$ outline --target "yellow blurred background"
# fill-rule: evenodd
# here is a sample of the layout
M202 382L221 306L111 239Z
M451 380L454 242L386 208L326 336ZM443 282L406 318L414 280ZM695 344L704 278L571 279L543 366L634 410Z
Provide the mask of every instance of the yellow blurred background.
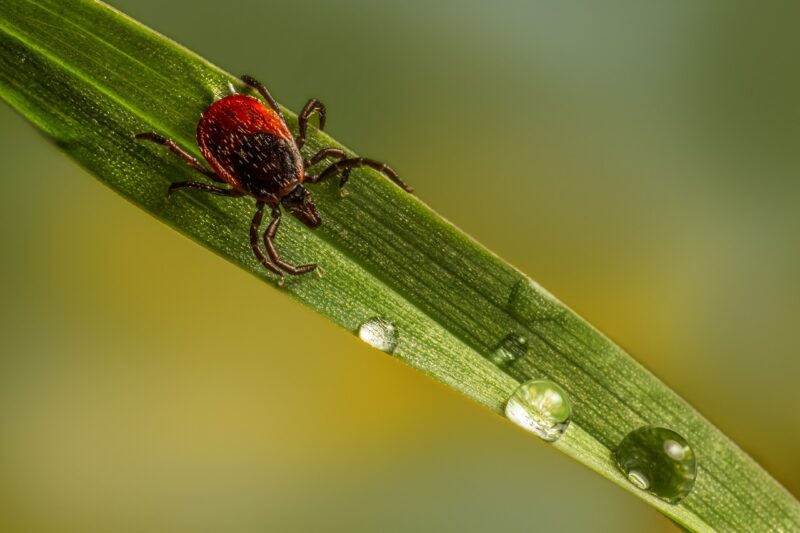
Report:
M793 2L604 2L422 2L234 0L113 0L112 4L234 73L248 72L264 80L279 100L296 111L313 95L328 104L329 133L357 151L390 162L436 210L538 281L632 353L750 453L794 494L800 493L800 362L796 329L800 314L800 75L798 69L800 4ZM0 205L2 370L0 374L0 531L397 531L672 531L675 527L648 506L486 410L375 350L137 210L80 169L5 105L0 105L0 152L5 180Z

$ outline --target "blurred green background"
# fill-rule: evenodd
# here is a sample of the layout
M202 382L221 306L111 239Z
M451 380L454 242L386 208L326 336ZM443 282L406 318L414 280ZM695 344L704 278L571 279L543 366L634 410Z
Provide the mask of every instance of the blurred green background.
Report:
M279 100L297 112L312 95L327 103L330 133L359 152L392 163L434 209L534 278L632 353L751 454L794 494L800 493L800 361L796 329L800 314L800 79L798 69L800 4L796 2L547 2L422 2L231 0L113 0L115 6L234 73L248 72L264 80ZM373 349L137 210L78 168L6 105L0 105L0 157L4 166L0 232L2 304L0 308L0 530L5 531L590 531L672 531L675 527L643 503L496 416Z

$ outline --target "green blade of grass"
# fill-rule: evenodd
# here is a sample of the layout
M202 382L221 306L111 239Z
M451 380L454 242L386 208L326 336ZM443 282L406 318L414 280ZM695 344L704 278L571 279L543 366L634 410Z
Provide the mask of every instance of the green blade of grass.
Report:
M554 446L644 500L689 530L800 531L800 504L730 440L612 342L522 274L436 215L432 210L379 175L367 170L354 172L346 199L339 196L335 182L311 187L325 223L314 232L286 217L276 243L290 262L317 261L326 275L291 278L282 290L353 333L367 318L384 316L398 328L401 340L393 355L499 413L518 384L532 377L547 377L564 386L574 404L574 423ZM164 192L171 182L198 178L179 161L158 146L132 141L134 133L154 130L173 138L197 155L194 134L199 113L239 81L202 59L99 2L84 0L0 0L0 95L113 190L191 238L271 284L275 279L254 259L247 239L253 201L182 192L168 200ZM672 428L688 438L698 457L698 478L693 492L678 505L669 505L635 488L614 467L610 452L626 433L647 423ZM505 368L493 365L491 356L504 337L513 333L528 339L529 352ZM304 153L338 144L314 129ZM290 126L296 127L296 116L287 112Z

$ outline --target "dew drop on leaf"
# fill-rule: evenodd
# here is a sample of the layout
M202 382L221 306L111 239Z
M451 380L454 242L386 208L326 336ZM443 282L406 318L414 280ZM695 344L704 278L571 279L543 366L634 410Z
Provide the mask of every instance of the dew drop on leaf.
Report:
M505 337L500 343L495 351L491 354L490 359L493 363L499 366L505 366L526 355L528 351L528 340L524 336L513 333Z
M360 324L358 333L361 340L374 347L382 351L390 354L394 353L398 343L399 338L399 334L395 325L383 318L378 317L374 317Z
M570 422L571 416L571 403L567 394L559 385L548 380L536 379L525 382L519 386L508 401L505 410L506 416L513 422L548 442L553 442L560 438L566 430Z
M678 433L665 428L647 426L629 432L614 451L614 458L618 467L634 485L669 503L675 504L688 495L693 487L696 476L696 461L694 452L688 442Z

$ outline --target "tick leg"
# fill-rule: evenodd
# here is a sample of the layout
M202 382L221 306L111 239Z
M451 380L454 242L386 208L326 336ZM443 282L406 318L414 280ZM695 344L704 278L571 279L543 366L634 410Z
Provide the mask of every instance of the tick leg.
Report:
M315 154L309 159L304 161L304 167L308 168L312 166L329 157L337 159L346 159L347 155L345 151L337 148L324 148Z
M325 148L319 151L308 160L304 160L304 167L307 169L327 158L333 158L341 160L347 158L347 155L345 151L340 149L330 147L332 148ZM347 193L342 188L344 184L348 181L351 168L343 170L340 183L340 194L344 197ZM306 181L313 183L318 181L317 177L306 175Z
M223 181L213 172L206 168L195 158L178 146L176 142L170 139L164 137L154 132L147 132L135 135L135 138L141 140L147 140L166 147L171 151L177 155L192 168L213 179L219 182Z
M347 182L351 171L356 168L365 166L373 169L383 174L404 190L410 193L414 190L400 179L396 172L390 167L380 162L366 158L358 157L356 158L343 159L330 165L318 177L308 176L307 181L314 183L323 181L341 172L340 188L344 186Z
M273 240L279 226L281 218L281 212L279 206L272 206L272 219L263 236L263 240L268 254L273 263L286 272L292 275L301 275L312 271L316 269L317 265L312 263L295 266L283 260L275 248Z
M279 286L283 286L285 280L283 272L276 266L275 266L259 247L259 231L263 216L264 206L264 202L259 201L256 205L257 209L251 222L250 231L250 244L255 256L259 259L263 266L280 277L278 283Z
M261 83L249 75L242 75L241 80L247 85L257 90L263 98L267 101L270 106L280 117L284 123L286 123L285 118L276 102L266 87Z
M178 190L188 188L210 193L221 196L234 197L239 197L244 195L244 193L235 189L226 189L198 182L187 181L185 182L177 182L170 185L167 192L168 196Z
M325 125L326 117L326 110L324 104L315 99L311 98L306 104L298 117L298 124L299 134L295 140L298 149L304 146L307 129L308 120L313 113L317 111L319 118L319 129L323 130Z

